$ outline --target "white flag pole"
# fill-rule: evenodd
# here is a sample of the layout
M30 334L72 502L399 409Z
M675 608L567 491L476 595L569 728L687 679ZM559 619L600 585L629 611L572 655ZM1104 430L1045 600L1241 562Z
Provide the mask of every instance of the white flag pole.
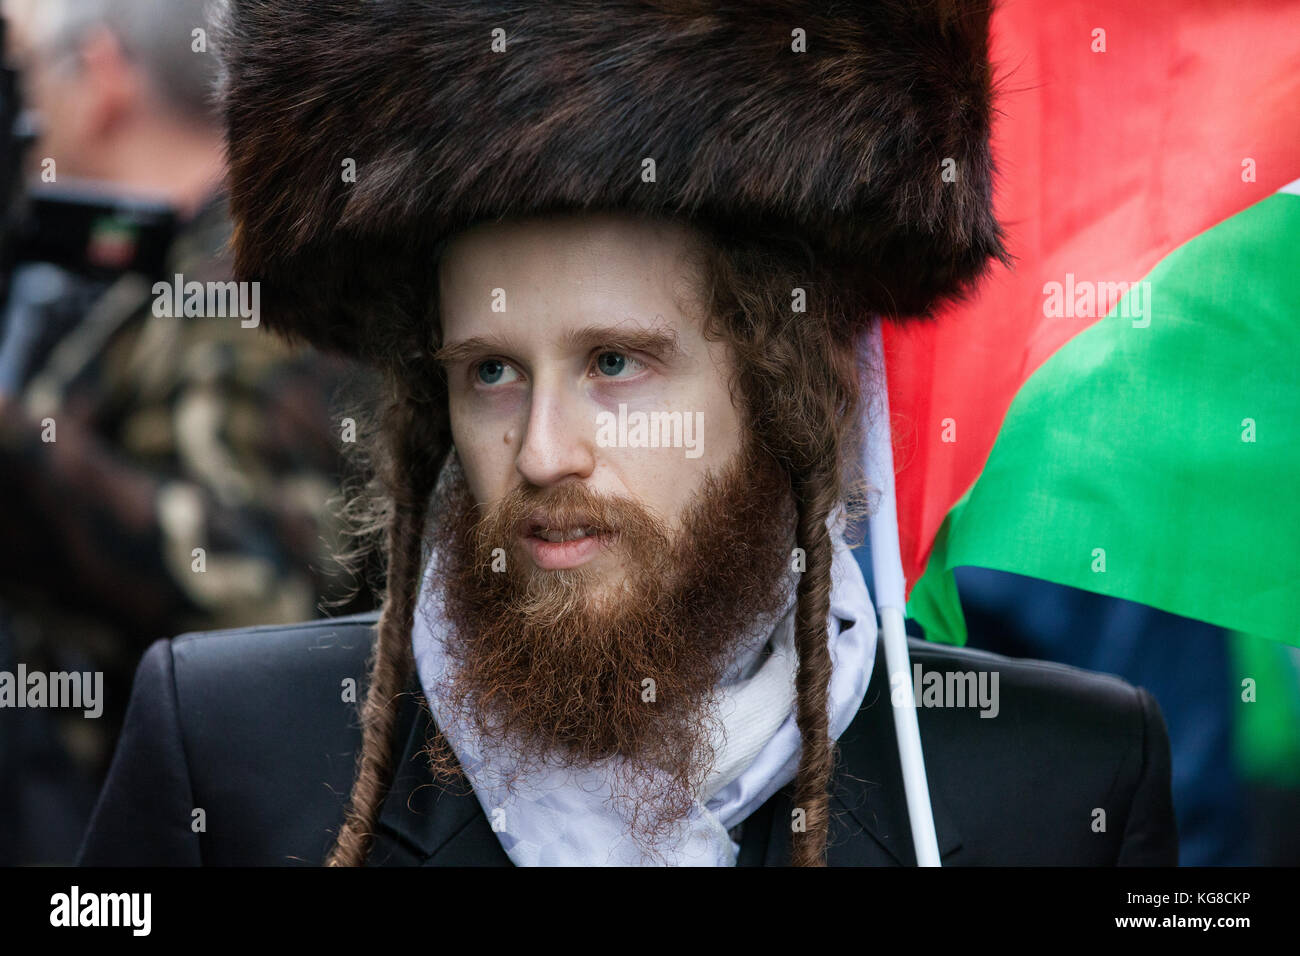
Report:
M864 467L872 489L880 493L879 503L869 520L876 607L879 614L889 676L889 686L909 818L918 866L940 866L940 859L921 744L904 620L905 587L898 533L894 468L889 417L889 407L880 320L871 335L872 367L881 373L877 382L870 383L865 406L868 417Z

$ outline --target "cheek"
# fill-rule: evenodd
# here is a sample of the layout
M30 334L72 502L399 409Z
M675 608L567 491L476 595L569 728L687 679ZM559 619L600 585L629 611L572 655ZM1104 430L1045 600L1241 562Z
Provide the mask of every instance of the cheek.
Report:
M87 122L87 109L83 107L85 100L85 91L76 89L74 85L52 81L41 86L35 94L36 105L42 115L44 132L41 145L49 143L59 147L70 141L74 143L82 136Z
M680 531L682 516L702 488L707 473L721 474L741 448L741 420L718 371L691 381L677 384L673 401L660 403L659 410L680 412L693 418L695 425L691 433L699 454L689 458L686 447L608 447L602 449L604 460L619 476L619 480L629 494L667 520L673 531Z
M478 416L468 412L453 399L449 409L453 441L471 494L478 502L495 500L508 491L514 470L516 428L508 421L484 421Z
M618 484L641 504L666 520L674 531L682 530L681 520L687 508L701 491L707 474L720 475L740 450L739 423L729 407L692 403L689 398L673 405L673 410L702 414L702 429L693 435L700 450L698 457L688 457L686 448L602 448L602 463L617 475Z

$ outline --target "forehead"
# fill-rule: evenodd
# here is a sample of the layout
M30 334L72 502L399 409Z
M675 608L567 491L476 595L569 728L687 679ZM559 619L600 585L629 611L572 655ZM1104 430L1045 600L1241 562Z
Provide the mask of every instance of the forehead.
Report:
M6 29L4 54L20 69L29 67L35 38L34 34L38 12L25 0L0 0L0 16L4 16Z
M48 46L58 32L67 25L69 18L65 14L64 3L52 3L47 0L0 0L0 14L5 18L8 52L30 55L36 48Z
M668 325L686 330L697 324L697 265L692 254L698 250L698 236L685 224L607 213L583 214L479 224L452 238L439 263L439 289L444 338L487 324L498 325L526 317L530 324L548 323L554 326L600 322Z

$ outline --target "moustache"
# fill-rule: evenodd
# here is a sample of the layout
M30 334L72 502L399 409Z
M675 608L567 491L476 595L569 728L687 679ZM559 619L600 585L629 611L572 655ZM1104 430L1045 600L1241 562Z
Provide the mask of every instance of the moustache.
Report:
M631 498L599 494L575 482L543 488L530 485L516 486L489 508L485 508L473 531L476 552L481 559L506 543L516 547L525 537L544 537L548 540L562 540L582 532L599 537L606 546L621 546L632 557L644 558L671 550L673 537L667 522Z

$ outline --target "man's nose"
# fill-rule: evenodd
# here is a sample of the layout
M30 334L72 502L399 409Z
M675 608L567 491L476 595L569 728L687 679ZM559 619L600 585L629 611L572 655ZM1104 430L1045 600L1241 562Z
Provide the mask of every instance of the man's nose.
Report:
M534 486L545 487L572 477L584 479L590 476L595 466L595 420L578 394L551 383L538 383L533 390L526 429L517 459L517 469L522 477Z

